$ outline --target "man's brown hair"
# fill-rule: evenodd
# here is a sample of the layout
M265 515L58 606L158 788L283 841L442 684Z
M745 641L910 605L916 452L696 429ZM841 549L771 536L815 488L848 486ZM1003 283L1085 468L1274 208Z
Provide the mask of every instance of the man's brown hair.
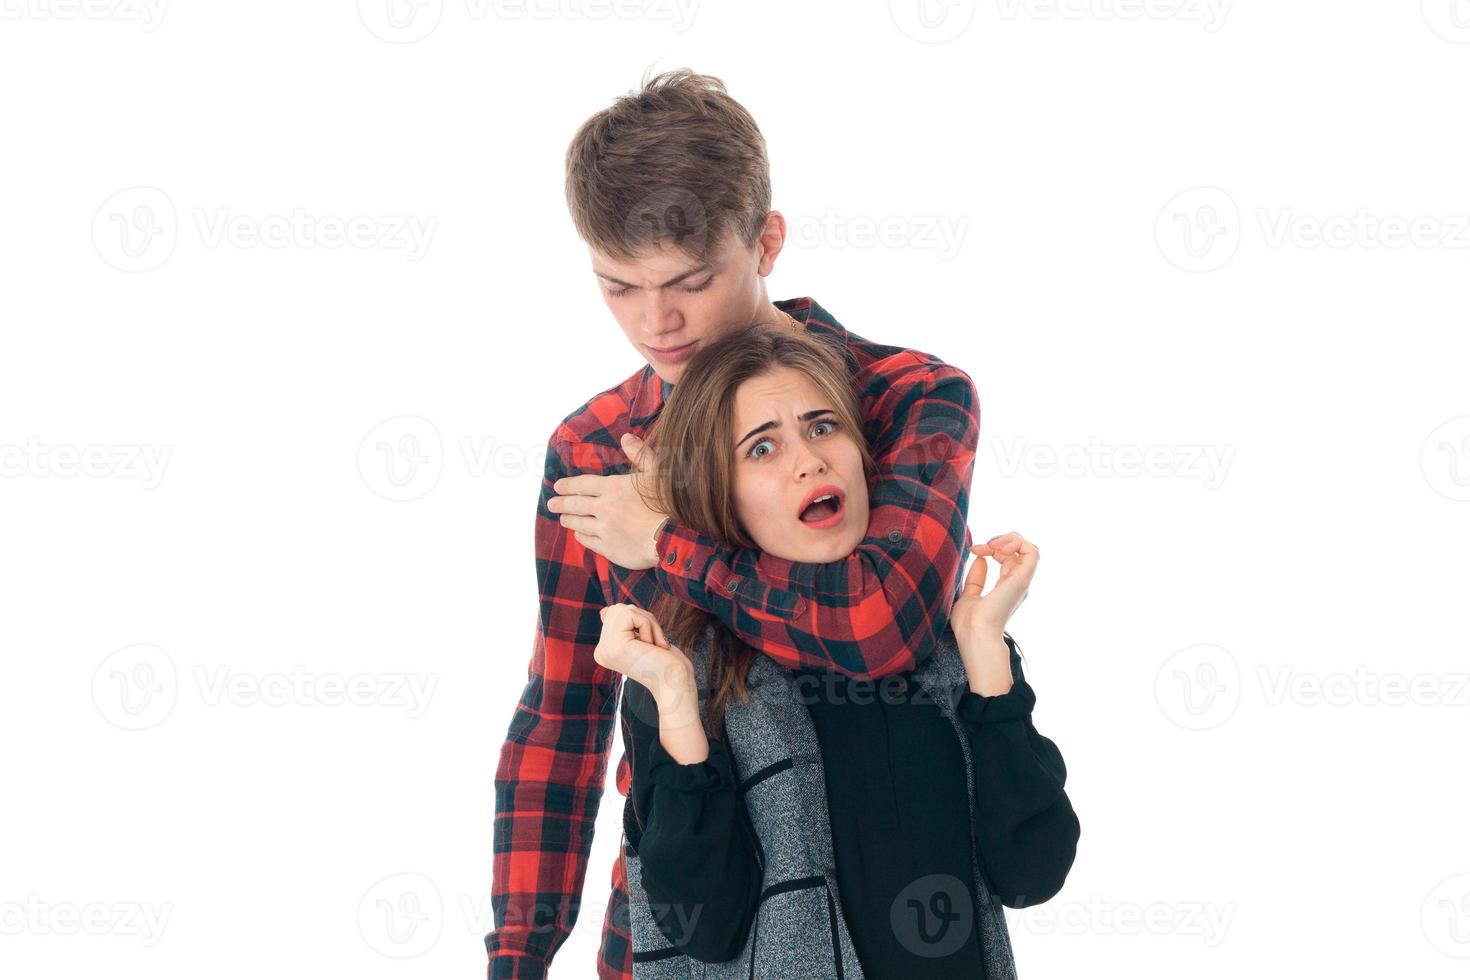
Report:
M616 99L612 105L586 120L571 141L566 156L566 198L577 232L594 250L625 261L648 248L676 247L695 261L702 260L732 232L741 244L752 245L759 239L771 206L770 174L765 141L751 114L728 94L722 80L683 68L644 78L641 90Z
M697 350L649 433L649 443L658 453L657 479L652 489L655 506L681 526L738 549L758 547L737 517L734 502L735 441L734 408L737 391L745 382L786 366L807 377L824 397L840 424L857 443L867 479L877 471L863 431L863 416L844 357L831 343L809 333L754 325ZM704 725L709 736L721 739L725 706L732 694L748 700L744 679L755 653L721 624L714 634L707 681L711 692ZM708 624L716 621L706 612L663 592L652 609L670 641L688 651Z

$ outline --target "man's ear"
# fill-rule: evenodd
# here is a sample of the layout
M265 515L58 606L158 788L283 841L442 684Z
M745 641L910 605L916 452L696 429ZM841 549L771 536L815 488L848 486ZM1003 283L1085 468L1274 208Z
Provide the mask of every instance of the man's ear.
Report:
M773 270L777 258L783 248L787 233L787 226L783 215L778 211L773 210L768 213L763 231L757 243L760 250L758 262L758 274L763 277L769 276Z

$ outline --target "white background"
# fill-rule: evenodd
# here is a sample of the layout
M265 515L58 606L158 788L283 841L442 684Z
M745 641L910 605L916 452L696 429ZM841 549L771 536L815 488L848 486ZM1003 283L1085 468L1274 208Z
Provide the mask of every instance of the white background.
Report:
M0 971L11 977L484 976L495 764L531 653L535 606L531 524L545 439L563 415L641 366L602 304L562 200L564 146L580 122L654 70L686 66L723 77L768 138L777 206L797 231L768 282L772 298L812 295L856 334L931 351L971 372L984 410L969 521L977 538L1019 529L1044 551L1032 596L1012 624L1039 696L1036 724L1063 748L1083 839L1068 885L1046 906L1009 914L1023 977L1463 976L1470 956L1470 840L1466 836L1466 554L1470 547L1470 342L1467 338L1470 5L1461 0L1252 3L1186 0L899 0L858 4L431 0L395 29L383 4L0 0L0 606L4 613L0 723L7 769L0 885ZM580 918L552 976L592 977L621 810L610 767ZM357 240L332 246L332 225L357 218Z

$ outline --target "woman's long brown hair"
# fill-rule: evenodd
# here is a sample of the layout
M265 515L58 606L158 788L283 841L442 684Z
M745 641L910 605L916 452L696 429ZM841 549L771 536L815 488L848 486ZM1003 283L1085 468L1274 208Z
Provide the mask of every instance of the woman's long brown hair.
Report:
M867 478L875 469L863 430L863 420L843 354L830 342L805 332L755 325L699 349L675 385L648 437L660 460L651 504L675 523L721 543L738 548L758 548L738 518L734 503L735 436L733 415L736 392L744 382L785 366L805 375L827 399L843 428L857 441ZM709 701L704 725L710 738L721 738L727 701L733 695L749 700L744 680L757 653L722 625L715 631L709 664ZM653 612L671 642L688 651L714 618L707 612L665 593L656 601Z

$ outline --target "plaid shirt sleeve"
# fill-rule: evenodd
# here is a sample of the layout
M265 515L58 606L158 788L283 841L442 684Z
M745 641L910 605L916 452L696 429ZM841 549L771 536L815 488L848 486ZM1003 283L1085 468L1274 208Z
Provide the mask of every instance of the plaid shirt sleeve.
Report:
M747 642L789 668L834 669L857 678L876 678L911 669L930 654L947 624L969 540L966 516L979 430L979 406L973 383L963 371L917 352L905 351L879 360L856 379L878 474L870 489L870 526L858 549L845 560L823 564L795 563L747 549L732 549L669 521L659 536L657 577L660 587L716 616Z
M540 607L528 680L509 727L496 774L492 908L495 929L486 937L490 978L541 978L576 921L614 729L620 675L597 665L593 653L601 631L602 587L591 556L546 508L555 481L568 473L577 447L570 448L554 434L548 449L535 524L535 551Z

